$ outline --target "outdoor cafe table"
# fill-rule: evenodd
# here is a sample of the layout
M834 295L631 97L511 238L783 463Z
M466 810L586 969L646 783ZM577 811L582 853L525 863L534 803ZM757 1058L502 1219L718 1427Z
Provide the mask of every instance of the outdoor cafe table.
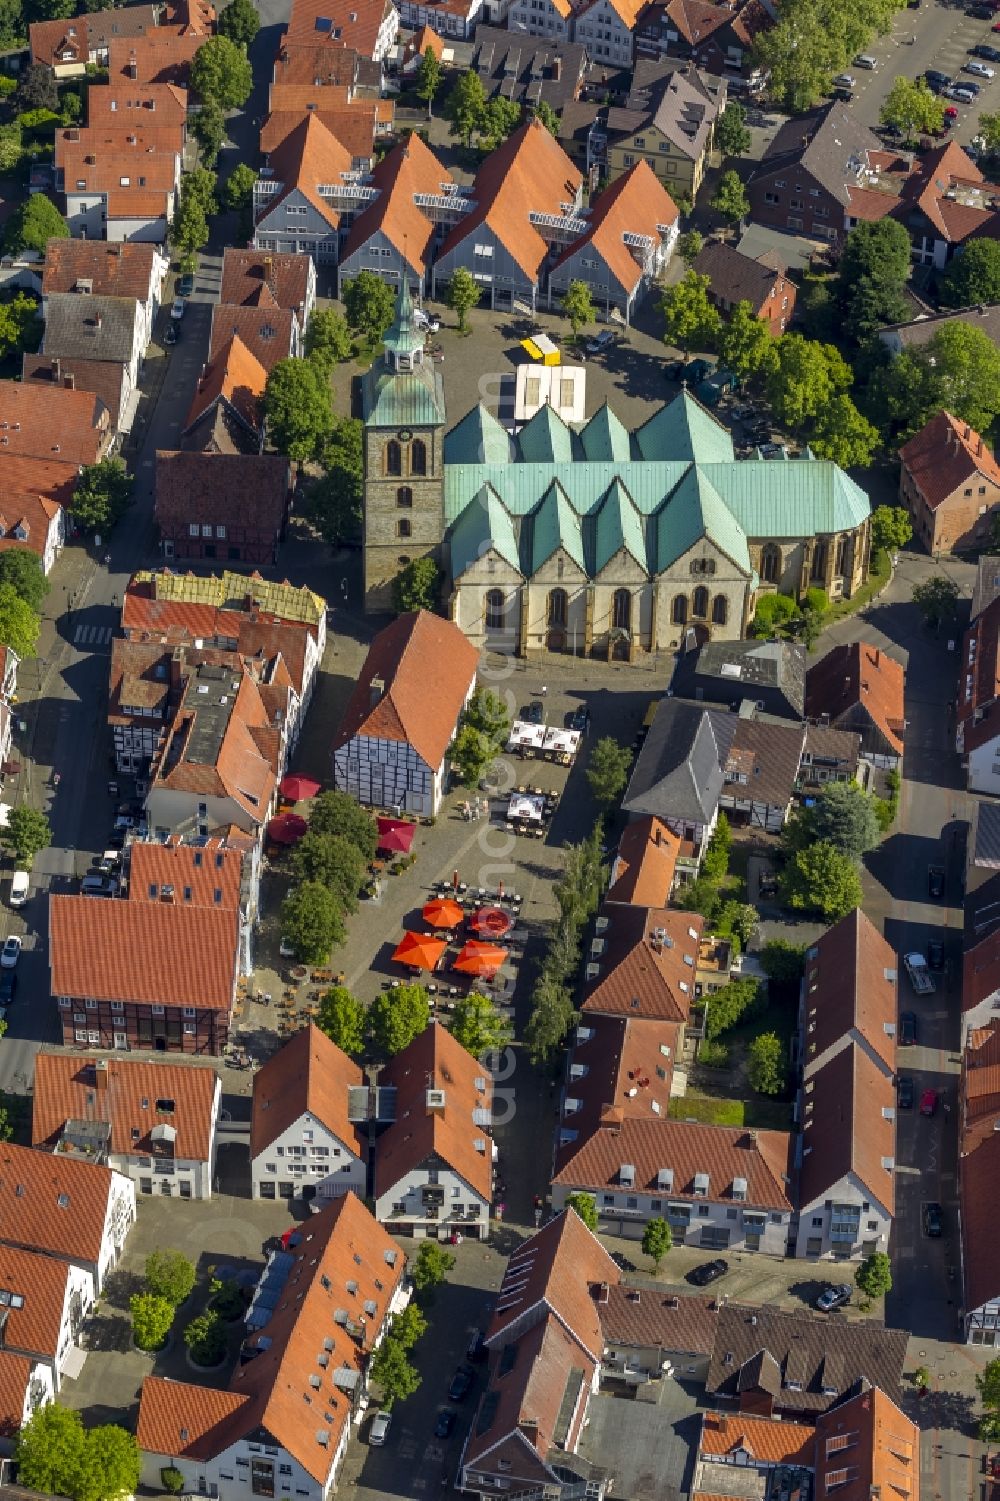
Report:
M507 817L512 820L526 820L541 823L544 815L544 796L528 794L515 793L511 795L508 807Z
M519 720L515 720L512 725L508 742L508 749L519 750L526 748L542 749L546 735L546 730L544 725Z
M557 727L551 727L546 730L543 745L544 752L575 757L581 738L580 731L561 729Z

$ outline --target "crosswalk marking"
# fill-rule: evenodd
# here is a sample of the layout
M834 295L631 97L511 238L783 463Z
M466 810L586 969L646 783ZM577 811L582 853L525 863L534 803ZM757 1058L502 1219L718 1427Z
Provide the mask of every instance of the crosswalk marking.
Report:
M73 639L74 645L81 647L103 647L110 643L113 633L113 627L82 625L77 627Z

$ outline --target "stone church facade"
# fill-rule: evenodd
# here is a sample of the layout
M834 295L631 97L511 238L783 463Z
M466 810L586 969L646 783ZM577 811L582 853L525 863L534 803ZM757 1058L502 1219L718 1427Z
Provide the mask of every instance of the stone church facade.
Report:
M389 609L391 580L411 558L433 556L445 572L449 613L474 645L524 655L545 651L631 660L646 652L675 650L688 630L700 640L744 637L762 593L779 590L797 597L818 586L832 599L851 596L868 578L871 509L866 494L834 464L809 457L793 460L735 459L730 433L686 391L630 432L606 404L578 431L545 406L513 438L484 406L476 407L448 432L442 378L423 357L423 337L414 324L409 289L405 285L382 354L362 383L365 432L365 596L368 611Z

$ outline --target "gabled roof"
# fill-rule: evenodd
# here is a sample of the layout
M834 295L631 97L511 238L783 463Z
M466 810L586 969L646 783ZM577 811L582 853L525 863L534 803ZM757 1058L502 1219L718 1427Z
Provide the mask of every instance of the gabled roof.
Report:
M12 1244L73 1262L97 1264L100 1258L113 1185L123 1179L106 1167L79 1159L73 1159L4 1142L0 1146L0 1243ZM127 904L107 901L101 907L123 906ZM79 898L96 906L92 898Z
M692 463L669 500L662 508L657 517L657 572L665 571L703 538L711 541L734 566L749 577L752 567L746 533L702 467Z
M980 435L949 412L941 410L899 450L900 461L932 511L963 487L983 480L1000 490L1000 466Z
M795 791L805 738L805 726L769 716L752 719L740 717L724 768L724 793L736 799L765 804L774 809L787 810Z
M32 61L51 66L62 64L69 60L64 54L72 54L72 61L86 64L90 53L106 50L115 39L140 37L158 27L160 22L160 7L154 3L125 7L120 15L112 15L107 11L34 22L29 27Z
M294 1459L315 1480L325 1487L353 1410L352 1395L366 1368L404 1271L406 1258L351 1191L296 1229L272 1264L281 1283L276 1304L264 1327L244 1338L245 1359L237 1365L227 1391L154 1377L144 1381L136 1430L140 1448L149 1453L195 1460L212 1458L239 1441L261 1433Z
M4 1310L3 1347L46 1358L51 1363L60 1365L65 1357L61 1342L64 1309L68 1309L70 1268L66 1261L30 1250L23 1250L0 1244L0 1287L10 1293L18 1293L23 1301L20 1307L9 1305Z
M131 846L129 854L129 892L131 900L168 902L235 911L240 908L244 868L242 851L224 846L216 837L201 845L185 844L176 839L167 842L137 841Z
M770 177L779 171L797 164L847 210L850 205L848 184L859 180L868 152L882 152L882 143L858 118L856 112L840 103L833 102L791 119L781 126L748 181Z
M291 486L290 466L286 457L270 454L224 454L157 450L155 481L155 516L161 529L198 523L245 528L279 537L286 518Z
M687 1020L694 991L694 973L704 920L699 914L614 903L601 914L608 919L600 934L605 946L603 952L593 959L598 968L580 1009L585 1013L650 1017L682 1023Z
M965 1309L970 1312L1000 1297L1000 1265L995 1251L1000 1230L996 1190L1000 1166L1000 1132L994 1129L1000 1113L1000 1032L994 1023L971 1035L963 1058L959 1160L959 1186Z
M699 464L731 464L735 457L731 432L685 388L670 402L662 406L636 431L635 436L641 458L645 460L681 460Z
M21 1430L27 1410L28 1390L37 1365L30 1357L15 1354L5 1349L0 1351L0 1436L9 1441L13 1441ZM7 1483L4 1491L11 1501L34 1501L34 1494L23 1488Z
M88 392L97 398L108 410L110 428L117 429L121 417L122 397L126 387L126 363L65 356L52 358L47 355L23 353L22 357L21 380L25 382Z
M506 1344L507 1331L533 1309L539 1319L550 1313L583 1352L599 1362L605 1345L599 1309L589 1289L595 1284L619 1282L622 1273L606 1249L572 1209L563 1210L521 1245L510 1257L495 1302L485 1342L496 1349Z
M837 1496L840 1501L870 1501L874 1497L898 1497L902 1501L918 1501L921 1485L920 1430L889 1396L868 1380L861 1380L853 1392L817 1418L815 1437L816 1496Z
M541 275L548 253L548 244L528 217L534 212L562 216L562 203L574 201L583 177L542 123L534 117L515 130L500 147L486 157L478 171L472 193L476 206L448 232L438 255L439 262L447 258L453 249L487 225L527 277L536 282Z
M851 1041L807 1079L803 1089L802 1161L799 1180L801 1209L829 1197L832 1189L853 1174L891 1216L895 1209L896 1095L894 1079L857 1044Z
M292 310L302 321L310 283L311 257L306 255L227 247L224 254L219 303L261 308L267 306Z
M359 1066L352 1060L316 1026L311 1023L291 1037L254 1075L250 1152L251 1159L257 1157L291 1125L307 1114L332 1133L361 1160L367 1158L367 1140L348 1114L348 1093L350 1088L363 1086L364 1077Z
M801 643L775 640L707 641L693 650L684 651L678 660L671 683L672 693L685 698L703 697L708 701L733 705L744 699L756 700L758 693L764 690L782 695L791 717L803 717L805 695L806 653Z
M174 1158L200 1162L210 1162L221 1082L214 1069L114 1056L102 1061L42 1051L36 1055L32 1121L32 1144L38 1147L56 1147L67 1121L107 1122L111 1129L109 1152L115 1155L134 1156L150 1151L152 1128L167 1123L175 1129Z
M827 714L834 723L858 704L863 706L873 724L896 751L902 754L903 744L905 670L886 650L866 642L853 642L836 647L808 670L806 678L806 715L813 719Z
M380 1084L396 1089L396 1115L378 1138L376 1150L375 1177L377 1197L388 1194L410 1171L431 1159L452 1170L488 1204L492 1198L492 1161L489 1128L492 1106L492 1081L487 1071L438 1022L431 1022L406 1048L392 1058L380 1077ZM431 1109L427 1104L428 1089L444 1091L444 1106Z
M681 842L678 836L657 818L648 815L634 820L624 828L611 868L606 902L631 904L648 907L665 907L672 888L677 857Z
M310 111L269 156L274 181L282 185L279 191L267 198L257 221L264 222L293 191L298 190L334 231L340 226L340 212L318 192L321 184L337 184L353 167L352 157L336 137Z
M681 1033L681 1023L647 1016L607 1015L585 1012L575 1030L555 1160L556 1172L575 1155L580 1142L588 1139L606 1117L646 1119L668 1113L673 1075L673 1063Z
M380 29L392 0L293 0L285 38L288 43L320 44L329 49L353 48L366 57L374 57Z
M391 128L394 115L393 102L355 99L350 103L336 104L332 96L328 103L322 96L339 92L331 88L315 90L293 85L272 86L275 103L261 128L260 137L260 152L266 157L277 150L308 114L312 113L351 156L353 163L366 168L373 162L380 122ZM298 107L283 104L285 95L308 94L319 102Z
M575 455L573 432L551 404L544 403L517 433L517 442L520 458L530 463L571 462Z
M446 464L475 463L506 464L512 461L515 445L510 435L497 418L484 404L478 403L444 437L444 455Z
M172 83L146 83L139 88L117 79L87 93L87 113L88 125L130 124L143 126L151 122L187 127L188 91Z
M159 83L187 87L193 57L207 39L207 33L171 34L159 29L155 33L133 38L112 38L109 48L109 79L130 79L139 83Z
M297 320L295 311L274 306L269 306L236 306L222 303L213 305L208 359L209 365L220 356L232 338L237 337L268 374L278 361L294 357ZM264 295L270 300L270 293L265 290Z
M632 457L632 442L630 433L611 408L606 399L580 431L579 438L585 457L589 461L629 461Z
M133 242L109 243L95 239L50 239L47 244L43 273L43 296L76 291L83 282L93 294L144 300L149 294L158 248L151 243Z
M742 1412L725 1414L709 1412L703 1415L699 1451L703 1458L718 1458L734 1464L746 1463L739 1456L744 1452L757 1464L801 1466L812 1469L817 1432L811 1425L749 1415Z
M430 215L416 201L417 195L440 196L455 184L452 176L414 131L396 145L377 165L372 173L371 186L378 190L378 196L355 217L339 255L340 263L345 262L365 245L374 233L381 233L397 253L399 267L405 262L413 272L423 274L429 264L437 227Z
M221 403L234 414L250 433L259 434L262 423L259 403L263 397L268 373L238 335L233 335L220 349L214 360L203 371L183 429L186 434L213 408Z
M359 735L411 744L428 766L437 769L453 736L460 713L477 671L478 653L457 626L425 611L403 613L375 637L333 742L333 751ZM373 704L376 679L384 688Z
M783 268L776 268L743 254L734 247L723 242L713 240L704 245L692 265L693 271L709 277L712 295L734 305L742 301L749 302L755 314L759 315L778 284L788 275Z
M673 59L656 60L640 58L635 65L631 88L624 107L613 106L607 111L608 134L620 140L629 139L639 131L654 128L662 133L679 154L693 161L699 160L708 148L713 124L719 109L719 87L716 81L702 74L691 64L685 64Z
M7 441L4 445L4 482L10 484L6 465L10 457L27 457L85 466L95 463L102 456L110 438L108 409L93 393L58 387L50 387L42 383L26 385L12 380L1 380L0 385L0 430Z
M807 1079L815 1069L815 1063L832 1049L838 1051L855 1037L864 1043L890 1077L896 1070L897 962L894 951L859 907L827 930L806 953L804 985L805 1071Z
M995 217L992 186L984 183L983 174L955 140L949 140L920 155L903 184L896 216L906 225L916 209L920 209L941 239L950 244L959 243Z
M531 544L530 573L535 573L558 552L562 551L582 572L586 573L581 520L559 484L552 482L531 518ZM540 409L533 421L547 412L552 414L553 423L561 421L547 405Z
M258 623L264 626L291 625L314 635L326 616L326 601L307 587L293 585L286 579L267 580L258 573L242 574L223 569L213 576L162 569L136 571L123 598L122 627L129 631L164 633L176 628L194 637L239 635L243 626Z
M566 248L555 263L553 271L586 248L599 255L610 273L626 293L631 293L642 280L642 264L632 253L624 238L626 233L643 235L657 243L661 238L661 226L669 229L677 221L678 209L672 198L656 177L644 157L614 181L592 201L588 214L589 228Z
M612 483L597 513L594 562L598 573L621 552L627 553L642 571L646 572L646 548L643 522L623 482L617 476Z
M136 326L139 315L139 304L134 298L94 294L86 297L70 292L50 293L46 300L46 315L43 341L44 353L49 356L130 363L136 345Z
M717 1307L715 1298L699 1296L679 1296L645 1280L640 1284L627 1278L621 1281L592 1286L605 1338L608 1342L628 1346L648 1346L654 1342L664 1349L707 1355L711 1352L717 1320Z
M636 761L622 805L628 815L651 814L667 822L692 821L709 824L716 810L723 783L722 771L735 731L735 716L670 697L663 698Z
M967 1012L1000 991L1000 928L993 931L965 950L963 958L963 968L961 1001L963 1013Z
M0 489L0 553L15 548L27 549L43 559L49 542L50 532L62 509L59 503L46 497L29 494L23 495Z

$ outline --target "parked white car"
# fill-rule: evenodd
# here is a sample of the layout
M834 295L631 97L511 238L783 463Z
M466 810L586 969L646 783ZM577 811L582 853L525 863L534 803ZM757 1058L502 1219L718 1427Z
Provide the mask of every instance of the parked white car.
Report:
M19 907L24 905L29 895L29 875L27 871L16 870L13 875L11 884L10 903L11 907Z
M987 79L993 79L995 75L995 69L982 61L976 60L970 60L963 65L962 71L980 77Z
M11 969L15 968L19 960L22 944L22 938L18 935L9 935L6 940L0 953L0 968Z
M853 89L856 85L856 79L851 75L847 73L841 73L834 77L832 81L833 85L838 88L849 89Z

